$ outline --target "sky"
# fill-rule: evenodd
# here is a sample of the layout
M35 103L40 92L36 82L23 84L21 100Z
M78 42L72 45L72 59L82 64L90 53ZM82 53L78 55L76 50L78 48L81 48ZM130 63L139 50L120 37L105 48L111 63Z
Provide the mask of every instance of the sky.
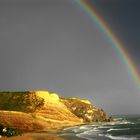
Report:
M140 97L140 92L130 72L119 57L117 53L112 49L112 45L106 35L102 32L94 21L92 21L85 11L73 0L5 0L1 0L0 3L0 91L46 90L58 93L62 97L76 97L89 100L96 106L103 109L110 114L140 114L140 109L139 105ZM134 62L139 70L140 71L139 59L140 45L139 35L140 31L140 20L139 15L140 11L139 6L140 2L137 0L103 0L93 1L89 0L89 2L94 8L100 16L109 26L123 44L128 51Z
M140 58L139 54L140 50L139 44L140 44L139 34L140 34L140 11L139 7L140 1L138 0L116 0L88 0L88 1L94 8L97 12L104 20L109 26L113 31L115 34L127 49L128 50L130 55L133 59L138 68L138 69L140 73L140 64L139 62Z

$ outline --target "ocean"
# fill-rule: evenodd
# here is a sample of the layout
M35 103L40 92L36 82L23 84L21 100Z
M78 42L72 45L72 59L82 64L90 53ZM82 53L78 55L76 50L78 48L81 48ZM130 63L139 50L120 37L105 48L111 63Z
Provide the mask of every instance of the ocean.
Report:
M121 115L119 116L114 116L114 121L110 122L99 123L95 123L86 125L81 125L68 128L64 129L63 132L60 133L59 136L66 138L69 140L140 140L140 115Z

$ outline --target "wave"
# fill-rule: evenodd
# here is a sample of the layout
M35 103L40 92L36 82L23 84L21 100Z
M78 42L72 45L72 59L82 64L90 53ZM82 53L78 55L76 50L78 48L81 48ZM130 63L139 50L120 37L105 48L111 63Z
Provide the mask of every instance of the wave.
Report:
M90 135L88 135L76 134L77 137L82 138L89 140L95 140L92 138L90 138Z
M114 136L107 134L104 136L107 137L113 140L138 140L138 138L134 137L130 137L118 136Z
M126 124L136 124L134 122L123 119L121 120L119 119L118 121L117 119L111 122L100 122L92 125L90 125L94 127L97 126L102 126L100 127L106 126L104 127L117 125Z
M112 129L107 130L107 132L114 131L127 130L131 129L129 128L119 128L121 129L117 128L118 129L114 128L110 128Z
M116 121L120 121L124 119L125 118L115 118L112 120Z
M138 140L138 138L134 137L120 136L113 136L109 134L104 135L106 134L97 134L93 136L94 135L88 135L90 134L84 135L83 136L83 132L82 134L76 134L77 137L83 138L89 140L94 140L98 137L100 137L101 139L101 140L105 138L103 137L111 138L109 139L116 140ZM99 139L99 138L98 138L98 139Z
M97 122L97 123L77 126L64 129L65 130L61 133L61 137L63 135L74 136L75 140L77 137L82 139L83 138L89 140L102 140L106 139L115 140L140 140L140 117L134 118L124 118L118 117L120 118L115 118L114 121L110 122Z
M74 126L66 128L62 129L65 131L70 130L77 128L79 128L79 126Z

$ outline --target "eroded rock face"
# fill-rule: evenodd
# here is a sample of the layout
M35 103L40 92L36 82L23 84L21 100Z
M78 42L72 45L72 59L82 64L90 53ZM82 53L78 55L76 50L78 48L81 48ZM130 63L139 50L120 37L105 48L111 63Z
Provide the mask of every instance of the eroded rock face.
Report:
M83 119L84 122L92 122L105 121L109 121L109 118L105 112L101 109L99 109L95 107L91 104L89 104L91 103L86 101L85 103L83 100L82 100L75 98L62 98L61 101L62 102L66 105L68 109L78 117L82 119Z

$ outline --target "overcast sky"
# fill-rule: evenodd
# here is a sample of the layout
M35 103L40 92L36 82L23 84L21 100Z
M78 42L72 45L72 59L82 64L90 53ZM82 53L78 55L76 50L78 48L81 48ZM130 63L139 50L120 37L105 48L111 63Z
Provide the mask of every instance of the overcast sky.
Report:
M0 0L0 91L38 90L47 90L51 92L56 92L63 97L77 97L90 100L93 104L100 108L102 108L110 114L133 114L140 113L140 92L138 89L134 80L130 74L128 69L113 50L109 41L105 34L103 34L96 24L90 18L80 7L77 3L71 0ZM110 4L110 11L106 7L103 13L103 3L99 0L98 6L96 7L100 15L109 22L111 27L113 22L117 25L114 29L117 35L122 32L122 38L119 36L122 42L128 44L128 39L130 42L130 46L128 49L131 53L133 43L126 37L119 22L115 22L112 17L108 20L110 15L108 13L114 12L113 4L108 0L108 4ZM135 48L140 47L134 44L133 57L138 67L138 52L136 51L136 57L134 57ZM128 24L128 18L126 24Z

